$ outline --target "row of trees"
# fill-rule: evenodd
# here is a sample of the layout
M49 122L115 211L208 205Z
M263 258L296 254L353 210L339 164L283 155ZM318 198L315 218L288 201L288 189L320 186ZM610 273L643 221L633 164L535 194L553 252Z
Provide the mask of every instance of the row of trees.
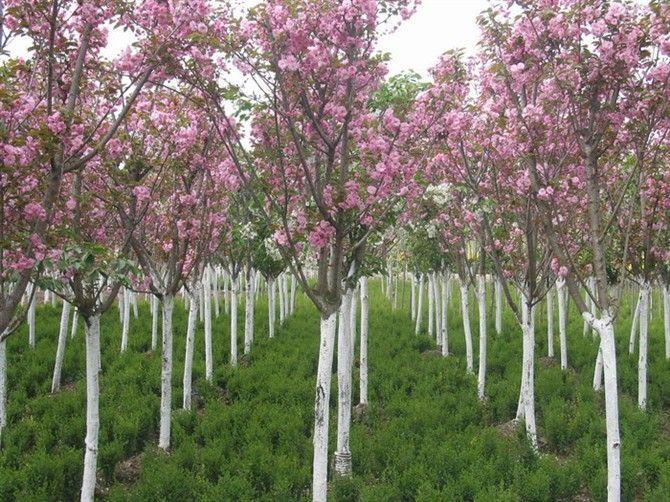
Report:
M467 61L458 51L443 55L425 84L410 74L385 81L385 57L377 52L378 37L413 13L414 0L269 0L241 15L225 2L203 0L120 2L53 1L0 3L2 65L0 131L1 168L0 357L4 357L4 342L30 312L20 301L44 287L74 306L86 324L87 436L82 500L93 499L97 450L101 315L112 305L122 287L151 294L162 307L162 349L160 447L169 448L172 374L172 312L176 294L187 291L193 320L204 284L203 309L209 311L224 268L230 285L231 326L236 326L238 277L245 275L247 305L253 305L256 270L264 276L270 292L277 277L286 269L322 315L315 399L313 499L325 501L327 490L329 395L336 334L338 339L338 439L335 468L341 475L351 472L348 431L351 418L352 302L358 283L365 298L365 278L379 271L393 245L407 248L419 270L427 271L440 326L446 326L447 272L459 275L468 371L474 371L467 291L477 283L479 316L485 316L485 274L494 274L498 299L504 297L518 321L523 338L523 373L518 414L535 442L533 309L557 283L561 308L566 289L600 340L597 371L605 386L609 498L619 500L620 474L616 363L613 328L621 284L630 277L640 283L640 407L645 405L648 291L652 282L661 279L670 303L670 172L668 168L670 8L666 3L611 2L602 0L499 1L479 18L482 32L478 55ZM485 395L487 325L479 323L479 395ZM109 40L122 34L134 40L120 55L111 57ZM212 376L211 329L205 316L206 374ZM11 56L12 42L29 42L27 58ZM190 322L186 359L192 358L193 329ZM240 71L248 81L243 88L232 83ZM237 343L231 343L231 364L236 360ZM441 334L442 353L448 354L447 338ZM244 324L251 330L253 309Z

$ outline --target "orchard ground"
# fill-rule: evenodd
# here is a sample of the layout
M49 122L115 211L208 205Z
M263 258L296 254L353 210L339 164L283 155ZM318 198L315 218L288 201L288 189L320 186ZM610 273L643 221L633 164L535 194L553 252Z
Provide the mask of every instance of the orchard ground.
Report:
M465 372L464 345L457 294L452 294L449 313L450 357L442 358L428 336L416 336L408 311L409 286L405 286L405 306L394 311L375 282L371 283L369 361L370 371L370 405L365 413L355 414L351 442L354 477L331 482L331 500L606 500L605 429L602 396L591 389L598 341L582 334L582 322L571 304L568 337L569 371L561 371L556 361L547 360L545 306L538 307L536 330L536 407L541 442L536 456L524 433L505 426L515 414L520 382L521 332L510 312L505 311L502 334L494 335L492 307L489 294L489 362L485 403L477 400L476 377ZM175 310L175 356L172 445L168 455L156 448L160 399L160 353L149 352L151 324L148 304L140 303L140 318L131 320L129 351L119 354L121 328L116 308L104 315L102 326L101 433L97 495L107 500L293 500L310 499L314 390L317 357L319 317L307 299L299 294L297 310L277 332L276 339L267 339L267 299L257 301L256 338L251 354L235 369L228 367L229 319L222 313L214 322L214 386L204 382L204 348L202 326L198 326L194 367L195 411L181 412L181 387L187 314L181 304ZM8 424L0 453L0 500L77 500L81 483L85 423L84 336L81 320L75 340L68 339L61 392L49 394L61 307L42 306L37 311L37 348L29 350L25 326L8 341ZM625 500L666 500L670 490L670 365L663 357L662 304L655 290L649 342L649 412L637 409L637 355L629 356L627 348L634 294L628 292L621 319L616 321L622 437L622 495ZM336 377L331 394L331 421L335 421L337 405ZM476 304L472 301L473 333L477 333ZM354 403L358 393L357 365L354 370ZM331 459L336 429L331 428ZM242 348L243 328L237 333Z

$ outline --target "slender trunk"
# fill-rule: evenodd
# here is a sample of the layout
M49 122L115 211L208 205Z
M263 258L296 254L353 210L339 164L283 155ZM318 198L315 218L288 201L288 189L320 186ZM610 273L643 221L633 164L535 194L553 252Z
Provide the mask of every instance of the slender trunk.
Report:
M230 314L229 301L229 275L224 271L222 272L223 278L223 287L224 309L226 315Z
M602 318L593 320L594 328L599 332L601 343L600 343L604 364L605 396L605 405L607 440L608 491L608 501L620 501L620 445L618 401L616 354L613 320L609 312L605 310L602 314Z
M29 338L29 346L32 350L35 346L36 338L35 334L36 330L35 318L37 297L37 292L32 290L38 287L33 283L31 286L30 294L31 296L31 301L28 308L28 312L27 316L28 320Z
M6 343L6 338L0 341L0 447L2 444L2 433L7 424L7 415L6 411L7 405L7 366Z
M641 299L642 295L641 289L638 294L637 300L633 316L630 333L629 344L629 354L633 354L635 351L635 344L638 332L639 319Z
M230 363L233 367L237 367L237 310L238 290L239 278L231 276L230 313Z
M651 286L649 282L643 282L640 292L640 337L638 367L638 405L641 410L646 410L647 400L647 366L648 344L648 330L650 306Z
M411 320L415 322L416 316L416 277L413 273L411 276L411 296L410 300L411 306Z
M434 299L435 326L436 336L436 344L441 346L442 342L441 309L440 280L440 275L434 272L433 275L432 283Z
M478 302L479 326L479 357L478 380L478 399L483 400L485 396L486 366L487 364L487 331L486 308L486 287L484 275L478 275L478 282L477 292Z
M252 270L250 269L247 274L245 297L245 320L244 343L244 354L249 354L251 350L251 346L253 338L253 326L254 318L253 320L254 308L254 275Z
M666 360L670 360L670 284L663 284L663 301L664 323L665 352Z
M337 314L333 313L326 319L321 318L320 335L320 343L315 396L314 454L313 459L313 502L327 502L328 443L329 407L333 357L336 329Z
M87 401L86 416L86 431L84 465L81 498L81 502L92 502L94 498L95 487L96 483L99 423L99 389L100 359L100 315L96 314L85 319L86 351L86 397Z
M130 303L131 303L129 290L127 288L123 288L123 296L122 327L121 348L121 352L123 352L127 349L128 343L129 328L130 314Z
M466 365L468 373L473 373L473 354L472 337L470 321L469 308L468 285L463 281L460 282L461 304L461 310L463 327L464 331L466 352Z
M282 282L282 291L284 299L283 308L284 306L284 322L289 314L289 306L290 298L289 300L288 275L284 274Z
M559 313L559 338L560 342L561 368L563 370L567 369L567 327L566 296L567 292L565 289L565 280L561 278L557 282L558 309Z
M360 385L359 394L360 404L368 405L368 343L369 311L368 284L368 278L364 276L360 278L360 294L361 308L360 331Z
M418 294L415 320L416 318L415 330L415 334L418 335L421 330L422 319L423 301L424 279L424 274L421 274L419 279L418 288Z
M183 409L187 410L191 410L192 392L192 375L194 351L194 341L198 308L198 293L195 291L190 291L190 297L189 312L187 325L186 342L184 365L183 382Z
M211 382L213 378L213 363L212 340L211 289L211 274L214 272L207 268L202 279L202 284L204 308L204 330L205 352L205 377L207 381ZM195 325L198 310L199 306L194 312L194 317L193 321ZM197 295L193 295L192 299L197 305Z
M355 348L357 336L356 328L357 322L357 312L358 288L351 289L351 297L349 309L349 318L350 352L351 352L350 359L352 365L354 360L355 354Z
M207 270L209 276L210 282L209 281L211 291L213 292L214 300L214 312L215 318L218 318L220 314L220 306L219 289L218 272L213 268L209 267L205 270Z
M495 300L495 328L496 334L500 334L502 330L502 285L499 279L496 279L495 284L494 292Z
M516 419L524 421L527 434L534 448L537 448L537 437L534 400L534 332L533 313L526 295L524 293L522 307L522 320L521 324L522 332L522 372L521 385L518 405Z
M278 276L278 284L277 284L279 300L279 322L280 326L284 324L285 309L285 305L284 307L285 302L283 282L283 274Z
M269 277L267 281L268 308L269 335L269 338L274 338L275 330L275 320L276 316L275 299L275 282L273 277Z
M434 306L435 300L433 282L433 276L432 272L427 274L428 282L427 286L428 294L428 333L429 337L433 338L435 334L434 325Z
M54 393L60 391L62 367L63 363L68 330L69 315L71 304L66 301L63 301L62 308L59 331L58 343L53 375L52 381L51 392Z
M78 308L75 307L73 310L72 324L71 327L70 338L74 338L77 332L78 324Z
M137 293L133 292L130 292L131 303L132 305L133 311L133 315L136 320L139 316L138 307Z
M547 292L546 297L547 319L547 339L548 349L547 354L549 358L554 358L554 336L553 313L553 287L550 287Z
M449 276L446 272L441 279L441 290L442 288L441 301L442 305L441 310L441 336L442 356L449 356L448 324L448 311L449 289Z
M158 318L158 298L151 294L151 314L152 318L151 329L151 350L155 351L157 347Z
M170 447L171 412L172 398L172 361L173 343L172 322L174 298L171 294L165 294L163 298L162 306L163 322L162 357L161 384L160 422L159 441L159 448L166 450Z
M350 312L352 297L352 289L347 289L343 297L339 311L338 328L337 354L338 396L337 447L335 454L334 469L337 474L345 476L350 475L352 470L352 465L349 441L351 418L351 372L352 368L351 357Z
M293 315L295 311L296 293L296 281L295 276L291 275L290 301L290 307L289 311L290 315Z

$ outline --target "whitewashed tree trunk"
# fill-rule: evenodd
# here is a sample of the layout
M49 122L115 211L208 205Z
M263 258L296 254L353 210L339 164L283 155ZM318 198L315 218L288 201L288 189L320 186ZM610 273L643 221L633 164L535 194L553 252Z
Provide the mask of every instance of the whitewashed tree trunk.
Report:
M3 339L0 343L0 447L2 444L2 433L7 424L7 364L6 343L6 339Z
M587 281L586 288L586 301L589 307L591 313L595 318L595 303L592 297L596 294L595 281L595 277L589 277ZM585 336L590 332L591 328L590 324L584 319L583 326L583 335Z
M434 304L435 322L436 342L437 346L442 344L442 340L441 309L442 306L440 290L440 274L434 272L433 275L432 285L434 293Z
M183 409L187 410L191 410L192 392L192 375L194 351L194 344L198 307L198 295L197 291L190 291L190 297L189 312L187 326L185 354L183 380ZM201 286L205 287L205 280Z
M100 315L97 314L85 319L86 351L86 397L87 401L86 416L86 434L83 478L80 501L85 502L93 502L96 482L97 465L99 422L99 379L101 359L100 354Z
M133 310L133 315L136 320L139 317L137 293L133 292L130 292L130 297Z
M335 340L337 314L333 313L327 318L321 318L320 335L320 343L315 396L314 454L313 459L313 480L312 485L314 502L327 502L328 444L329 409L333 356Z
M521 386L516 418L524 421L527 434L534 448L537 448L537 435L534 400L534 335L533 314L528 305L526 298L524 297L522 308L522 375Z
M121 288L118 294L118 304L119 322L122 326L123 324L124 308L125 288Z
M213 363L212 340L211 289L211 274L214 274L209 268L205 268L202 284L204 307L204 330L205 352L205 377L207 381L211 382L213 378ZM194 313L194 330L195 328L195 323L198 310L196 309ZM197 296L193 295L192 301L197 302Z
M411 316L411 320L415 322L416 316L416 282L417 282L415 274L411 274L411 287L410 300Z
M244 343L244 354L250 354L253 337L254 309L254 300L255 296L254 291L254 275L253 270L249 270L247 274L245 297L245 320Z
M278 276L278 281L277 285L279 300L279 322L280 326L283 325L285 316L285 300L283 283L284 275L282 274Z
M284 273L282 283L282 287L284 299L284 305L283 303L284 311L284 321L286 320L289 314L289 303L290 303L288 283L288 275Z
M603 311L601 319L594 319L591 313L584 316L589 318L600 336L600 349L603 355L604 366L605 398L607 444L608 486L608 501L620 501L620 445L618 401L616 354L613 320L609 312Z
M432 339L435 335L434 324L434 309L435 299L433 281L433 276L432 272L427 274L428 282L427 286L428 298L428 334Z
M267 281L268 307L269 338L274 338L275 332L275 321L276 317L275 298L275 282L273 277L269 277Z
M32 291L38 287L32 282L30 294L31 296L31 301L28 308L27 318L29 334L28 338L29 346L32 350L35 346L36 340L35 332L36 334L36 325L35 320L37 296L37 291Z
M646 410L647 400L647 366L648 344L648 332L650 305L651 285L649 282L643 282L640 291L640 337L638 367L638 405L641 410Z
M593 389L596 391L601 391L603 384L603 356L601 346L599 343L596 361L594 370L593 383Z
M218 318L220 314L220 307L219 286L218 273L216 269L208 266L206 270L210 280L210 289L212 290L214 298L214 312L215 318Z
M123 288L123 309L122 328L121 347L120 349L122 353L127 349L128 343L129 328L130 316L130 308L131 304L130 293L127 288Z
M494 292L495 300L495 328L496 334L500 334L502 329L502 285L499 279L496 279L495 282Z
M237 313L238 291L239 277L231 277L231 282L230 286L231 290L230 299L230 363L233 367L237 367Z
M485 276L481 273L477 278L478 281L477 286L478 310L479 318L479 357L478 380L478 399L483 400L485 396L486 369L487 367L487 330L486 307L486 291Z
M360 323L360 368L359 395L360 404L368 405L368 339L369 317L368 277L364 276L359 280L360 286L361 316Z
M670 360L670 284L663 284L663 301L664 323L665 352L666 360Z
M335 472L340 475L346 476L351 474L352 468L351 454L349 446L349 439L351 419L351 375L352 371L351 356L350 313L352 297L352 290L348 288L343 296L338 316L338 339L337 343L338 351L337 357L338 403L337 438L337 449L335 453L334 466Z
M549 358L554 358L554 335L553 312L553 287L550 287L547 292L546 297L547 321L547 341L548 347L547 354Z
M199 307L198 309L199 319L200 321L204 322L205 312L204 313L205 298L204 300L205 293L205 289L206 288L202 287L198 288L197 292L198 296L198 300L197 303Z
M349 330L348 330L350 337L350 359L352 365L354 360L355 354L355 350L357 335L357 318L358 288L351 289L351 295L349 310Z
M467 283L461 280L460 282L461 304L461 313L464 332L466 352L466 367L468 373L473 373L473 349L471 327L470 323L468 287Z
M442 356L449 356L448 325L448 311L449 289L449 276L446 272L441 279L441 287L442 291L441 298L441 336Z
M223 281L223 289L224 307L225 313L227 316L230 312L229 301L230 301L229 292L229 276L227 272L223 271L222 273Z
M424 277L423 272L420 276L418 286L416 312L415 321L416 319L415 330L415 334L418 335L421 330L422 319L423 303Z
M151 326L151 350L155 351L157 347L158 318L158 298L151 294L151 301L150 299L152 321Z
M163 323L162 344L161 392L160 417L159 446L162 450L167 450L170 445L171 413L172 397L172 369L173 363L172 359L173 353L173 326L172 328L174 297L170 294L163 295L162 308L162 319Z
M290 306L289 311L290 315L293 315L295 311L296 293L296 281L295 276L291 275L290 301Z
M78 308L75 307L73 310L72 324L71 325L70 338L74 338L76 334L78 326Z
M559 338L560 342L561 368L563 370L567 369L567 321L566 296L567 292L565 288L565 279L561 278L557 282L558 311L559 313Z
M633 354L635 351L635 345L638 334L638 329L640 308L642 293L641 289L638 294L632 322L631 326L629 342L629 354Z
M51 392L54 393L60 391L62 367L64 359L66 342L68 333L69 313L71 308L71 304L63 300L59 331L58 343L52 380Z

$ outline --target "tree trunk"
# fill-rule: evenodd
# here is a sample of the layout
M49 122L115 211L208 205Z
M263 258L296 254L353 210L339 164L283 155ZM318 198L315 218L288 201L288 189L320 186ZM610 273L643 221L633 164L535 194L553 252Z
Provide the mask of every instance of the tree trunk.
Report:
M62 367L63 363L68 330L69 314L72 305L66 301L63 301L62 308L59 331L57 350L52 381L51 392L54 393L60 391Z
M648 344L648 331L650 304L651 288L650 283L645 281L642 284L640 291L640 337L638 367L638 405L641 410L646 410L647 400L647 366Z
M663 300L664 322L665 353L666 360L670 360L670 284L663 284Z
M327 318L321 318L320 335L320 343L315 396L314 454L313 459L313 502L327 502L328 441L329 407L333 357L336 329L337 314L333 313Z
M547 354L549 358L554 358L554 336L553 313L553 287L550 287L547 292L546 297L547 319L547 342L548 346L547 350Z
M441 310L441 336L442 356L449 356L448 326L448 311L449 289L449 276L446 272L441 279L441 290L442 288L441 301L442 305Z
M441 306L442 306L440 290L440 274L434 272L433 275L432 285L434 293L435 330L436 332L436 345L442 345Z
M190 297L189 312L187 326L185 355L183 379L183 409L187 410L191 410L192 389L192 375L194 351L194 341L198 308L198 295L197 291L190 291ZM203 287L205 287L203 280ZM205 318L207 320L207 313Z
M151 330L151 350L155 351L157 347L157 342L158 320L158 298L151 294L151 313L152 317Z
M516 418L524 421L527 434L534 448L537 448L537 435L535 415L534 394L534 327L532 310L527 299L524 294L522 309L522 321L521 325L522 331L522 373L521 386Z
M231 276L231 281L230 288L231 286L230 303L230 363L233 367L237 367L237 311L238 289L239 281L238 277Z
M557 282L558 312L559 310L559 338L560 342L561 368L563 370L567 369L567 323L566 300L565 280L561 278Z
M421 330L422 319L423 301L424 279L424 274L421 274L419 279L418 288L418 293L415 318L416 322L415 327L415 334L418 335Z
M130 293L127 288L123 288L123 293L122 326L121 348L120 349L122 353L127 349L128 343L129 328L130 314L130 303L131 305Z
M639 317L642 292L641 289L638 294L637 300L633 316L630 333L629 344L629 354L633 354L635 351L635 345L638 333Z
M487 330L486 307L486 291L485 276L481 273L478 277L477 291L479 322L479 357L478 380L478 399L483 400L485 396L486 366L487 364Z
M219 287L218 274L215 268L207 267L206 272L208 272L210 289L213 293L214 301L214 312L215 318L218 318L220 314L220 308Z
M162 306L163 322L162 357L161 384L160 422L159 441L159 447L164 450L168 449L170 445L171 411L172 399L172 363L173 341L172 322L174 298L171 294L165 294L163 298Z
M495 328L496 334L500 334L502 329L502 285L499 279L496 279L495 284L494 292L495 300Z
M244 344L244 354L250 354L253 339L254 323L254 300L255 296L254 287L254 275L253 270L250 269L247 274L245 297L245 321Z
M291 275L290 301L290 306L289 311L290 315L293 315L295 311L296 293L296 281L295 276Z
M350 313L352 298L352 290L348 288L343 296L339 311L338 328L337 354L338 398L337 445L335 456L334 467L337 474L344 476L351 475L352 469L351 455L349 445L349 440L351 420L351 383L352 379L350 320Z
M268 308L269 337L270 338L274 338L275 332L275 320L276 316L275 299L275 282L273 277L269 277L267 281Z
M360 382L359 395L360 404L368 405L368 338L369 314L368 279L366 276L360 277L360 294L361 308L360 331Z
M7 414L6 410L7 406L7 366L6 343L6 338L0 341L0 447L2 444L2 433L7 424Z
M212 340L211 290L211 275L213 271L206 267L202 280L202 284L204 307L204 330L205 352L205 377L207 381L211 382L213 378L213 363ZM196 309L194 313L194 330L198 310ZM193 295L192 300L197 303L197 296Z
M435 302L434 287L433 275L432 272L427 274L428 282L427 286L428 300L428 336L432 338L435 336L434 323L434 306Z
M416 278L415 274L411 274L411 291L410 295L411 311L411 320L415 322L416 316Z
M607 444L608 488L608 501L620 501L620 446L617 381L616 354L613 320L608 311L603 311L601 319L592 320L593 325L600 335L600 345L603 356L604 366L605 394L606 418Z
M87 400L86 417L86 431L84 465L81 498L81 502L93 502L96 482L99 424L99 389L100 359L100 314L85 318L86 352L86 396Z
M286 300L284 294L283 280L284 276L282 274L278 276L278 281L277 285L279 300L279 323L281 327L284 323L285 311L285 304L284 306Z
M77 332L78 324L78 308L75 307L73 310L72 325L71 324L70 338L74 338Z
M28 340L30 349L35 349L36 336L35 335L36 329L35 319L37 296L37 292L33 291L38 287L33 283L31 284L30 295L31 301L28 308L28 315L27 313L29 334Z
M461 304L461 310L463 327L464 331L466 352L466 367L468 373L473 373L473 354L472 337L469 312L468 284L461 280L460 282Z

